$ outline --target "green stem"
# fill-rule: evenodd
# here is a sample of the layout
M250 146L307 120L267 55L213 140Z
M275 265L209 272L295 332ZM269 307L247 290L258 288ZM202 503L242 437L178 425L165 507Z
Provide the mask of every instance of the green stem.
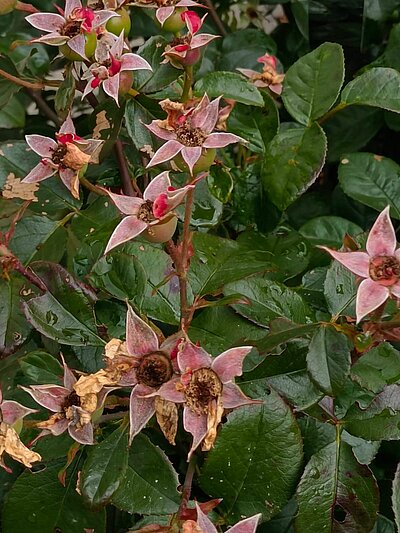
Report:
M195 455L193 454L189 462L182 490L181 502L179 508L178 513L178 517L184 513L187 509L187 505L189 501L191 493L193 479L196 467L196 463L197 459Z
M187 66L185 69L183 90L181 100L184 104L191 96L192 91L193 75L193 66Z
M334 107L329 111L322 116L317 122L321 125L332 117L338 112L342 110L348 106L348 104L344 102L341 102Z
M189 317L190 315L187 302L187 289L188 259L188 255L190 239L190 224L194 195L194 191L192 188L188 193L186 197L183 231L182 234L182 248L181 255L178 262L177 269L179 278L181 315L180 326L182 330L186 330L189 324Z

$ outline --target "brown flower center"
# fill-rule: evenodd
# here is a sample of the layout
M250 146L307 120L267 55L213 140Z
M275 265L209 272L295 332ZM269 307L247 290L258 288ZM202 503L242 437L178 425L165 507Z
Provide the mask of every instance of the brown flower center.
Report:
M189 124L185 123L176 128L175 132L177 137L178 141L182 144L189 147L201 146L206 138L206 134L199 128L192 128Z
M173 47L181 45L185 45L189 44L190 40L191 40L190 37L191 36L185 35L184 36L176 37L169 42L169 46L173 48Z
M69 394L69 395L64 401L62 408L65 412L69 407L75 406L80 408L81 403L81 399L75 391L74 391Z
M149 223L155 220L156 220L156 218L153 213L153 204L150 200L146 200L140 207L137 214L137 219L145 221L143 222Z
M67 152L67 148L66 144L59 144L57 148L53 151L52 157L52 161L54 164L63 166L63 159Z
M82 21L78 20L68 20L60 30L60 34L63 35L67 36L71 38L80 34L81 32L81 27Z
M392 256L387 256L383 255L381 256L377 256L371 259L369 265L369 275L372 280L377 282L382 285L386 286L390 286L396 283L400 278L400 264L396 257Z
M184 392L185 394L186 405L193 411L198 414L207 414L209 410L209 406L212 401L218 399L222 392L222 384L219 378L215 372L208 368L203 368L193 371L191 379Z
M173 371L171 361L169 357L165 353L158 351L159 352L154 352L144 356L136 370L136 377L138 382L153 388L157 388L168 381L172 376Z

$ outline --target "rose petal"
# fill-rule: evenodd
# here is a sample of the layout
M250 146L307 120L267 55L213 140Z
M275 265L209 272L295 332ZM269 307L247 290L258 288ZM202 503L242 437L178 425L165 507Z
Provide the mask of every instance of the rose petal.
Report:
M58 33L54 32L31 40L31 42L36 43L40 43L47 44L53 46L59 46L68 42L68 37L64 36L62 36Z
M162 7L157 9L156 12L156 17L159 22L161 26L163 26L165 22L173 13L176 7L172 6L168 6L166 7Z
M184 394L181 389L181 381L179 375L171 378L168 382L164 383L160 388L152 393L152 396L159 396L168 401L176 403L185 403L185 398Z
M28 135L25 137L26 141L30 148L42 157L51 159L54 150L56 150L58 146L56 142L52 139L48 137L40 135Z
M182 203L183 200L189 191L195 188L195 185L186 185L185 187L173 190L174 191L168 191L167 196L168 210L170 211Z
M366 247L368 253L371 257L382 255L386 255L393 256L396 248L396 235L389 214L390 206L387 206L380 214L372 227L367 240Z
M232 383L226 383L223 385L222 398L222 403L224 408L231 409L246 405L256 404L263 403L258 400L254 400L247 397L236 384Z
M103 26L109 20L114 17L118 17L120 15L114 11L100 10L102 11L95 12L95 15L92 26L94 30L100 26Z
M175 132L162 128L158 125L159 120L154 120L149 124L145 124L146 127L155 135L160 138L164 140L176 140L176 136Z
M189 168L190 174L193 175L193 168L201 156L202 152L202 148L200 147L186 147L186 146L181 150L181 154L184 160L188 166Z
M181 372L185 372L189 370L195 370L201 368L207 368L211 367L212 359L210 355L202 348L195 345L189 341L187 341L179 352L178 355L178 364Z
M65 23L65 19L61 15L52 13L35 13L25 17L25 20L29 22L32 26L40 30L48 32L54 32L59 34L59 30L62 28Z
M83 425L84 426L77 425L70 423L68 426L68 432L72 439L81 444L86 445L94 445L93 432L93 427L92 423L88 423ZM82 409L76 406L76 410L84 413L86 412Z
M189 11L189 10L182 13L182 17L185 22L190 34L194 35L196 33L199 31L202 25L203 21L205 17L204 16L202 20L199 16L195 11Z
M219 377L222 382L225 383L232 380L236 376L240 376L242 373L242 368L244 359L252 349L252 346L245 346L243 347L239 347L228 349L215 358L212 362L211 368Z
M390 287L389 287L391 295L392 295L397 298L400 298L400 282L397 282L396 284Z
M149 200L153 202L162 194L167 192L168 187L170 187L171 183L169 177L169 171L165 171L155 177L150 183L145 190L143 196L144 200Z
M141 233L147 228L148 224L144 221L140 220L135 216L126 216L118 225L112 234L107 244L104 254L106 254L111 250L117 246L132 239Z
M344 266L349 270L359 276L366 278L369 276L369 264L370 258L368 254L364 252L359 251L355 252L338 252L327 247L323 246L317 246L327 252L336 260Z
M133 356L142 356L158 350L159 348L159 344L157 336L151 327L147 324L133 311L132 307L128 305L128 308L126 320L126 342L128 353Z
M85 48L86 42L84 34L80 34L68 40L67 44L70 49L75 52L82 57L82 58L87 59L85 52Z
M60 178L64 185L69 189L71 193L75 198L79 199L79 182L78 171L73 170L69 168L59 168L59 174Z
M0 410L2 419L6 424L13 425L17 421L21 419L30 414L37 412L37 410L28 408L24 406L17 402L10 400L4 400L0 405Z
M66 133L74 134L76 133L74 124L73 123L72 118L70 112L67 117L61 126L59 130L59 134L68 134Z
M232 143L241 142L245 142L244 139L236 135L229 133L211 133L206 139L203 143L203 148L222 148Z
M169 140L162 146L158 149L148 164L146 168L153 166L155 166L174 158L181 150L184 146L180 142L173 140Z
M364 279L361 283L358 289L356 303L356 311L357 323L368 314L376 309L385 302L389 295L389 291L388 287L383 286L369 279Z
M49 426L44 429L42 433L44 435L50 433L55 436L58 436L65 432L68 428L69 422L67 419L63 418L54 423L52 426Z
M199 415L193 412L187 407L185 406L183 416L183 423L185 431L190 432L193 436L193 440L192 445L189 451L187 460L189 461L193 452L194 452L206 436L208 431L207 426L207 416L203 414Z
M82 4L80 0L66 0L65 3L65 17L68 18L69 18L71 14L74 9L78 9L82 8Z
M200 507L196 501L197 520L196 521L199 528L202 533L217 533L217 529L205 513L203 513Z
M20 183L34 183L39 182L52 176L57 172L57 168L54 168L48 163L44 161L34 167L31 171Z
M118 94L120 82L120 75L119 73L109 78L104 81L102 86L104 91L111 97L114 99L118 106L119 106L118 98Z
M258 523L262 516L263 515L260 513L239 522L229 529L229 533L255 533L257 528Z
M235 69L245 76L249 78L251 78L260 74L260 73L254 70L241 68L239 68Z
M141 205L145 202L140 198L122 195L116 194L109 191L103 188L103 189L109 196L120 212L126 215L137 215L139 209Z
M34 386L28 387L30 388L21 386L20 388L26 392L40 405L51 411L56 412L60 411L65 400L69 395L71 391L63 387L55 385L40 385Z
M143 58L136 54L131 53L127 53L122 55L121 60L121 70L123 71L140 70L144 69L153 71L151 65Z
M155 413L154 398L142 397L146 394L154 390L144 385L139 384L133 388L130 397L130 425L129 442L131 443L134 437L140 432Z
M192 50L203 47L210 43L213 40L219 38L219 36L208 34L198 34L193 37L190 42L190 49Z
M218 120L219 114L219 108L221 97L218 97L204 107L202 105L203 100L196 109L193 114L191 121L192 126L200 128L205 133L209 134L213 131Z
M62 355L62 359L64 372L63 379L63 384L65 388L71 391L72 391L74 386L77 381L77 380L75 376L65 362L65 361Z
M123 30L113 44L110 50L111 55L119 59L123 52L124 46L124 33Z

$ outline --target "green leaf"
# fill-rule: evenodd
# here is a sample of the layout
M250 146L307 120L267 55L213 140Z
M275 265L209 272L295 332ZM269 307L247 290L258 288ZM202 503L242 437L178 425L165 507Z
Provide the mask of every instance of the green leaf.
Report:
M46 242L51 238L59 227L59 223L48 218L42 215L35 215L22 218L17 224L12 238L10 242L10 249L23 263L27 264L34 260L40 248L45 246ZM64 252L62 248L58 248L56 256L50 257L46 259L58 261Z
M364 17L372 19L378 21L383 21L390 17L399 4L398 0L364 0Z
M363 406L361 408L358 402L351 407L348 411L345 418L344 426L350 434L369 440L400 440L400 385L393 384L384 388L373 400L367 407Z
M308 128L304 127L290 128L278 133L268 146L266 151L262 173L263 184L266 192L274 204L282 210L284 210L308 189L314 182L323 168L327 147L325 134L318 124L314 123Z
M340 217L332 216L322 216L314 218L307 222L299 229L299 233L309 240L314 245L323 245L335 248L339 248L343 245L343 240L346 234L351 235L357 235L363 232L362 228L352 222Z
M362 203L379 211L383 210L387 205L391 205L391 215L397 219L400 219L400 166L391 159L369 153L355 153L345 155L342 159L339 168L339 182L345 194Z
M134 144L137 149L140 150L147 146L148 150L152 148L154 137L145 126L145 124L150 124L155 117L150 110L145 107L144 100L139 101L138 99L129 99L125 107L125 122L128 133Z
M171 514L177 512L180 501L180 494L177 490L179 483L177 474L166 455L159 447L152 444L146 436L139 434L133 441L129 454L128 468L117 492L113 495L112 500L113 505L130 513L149 514Z
M97 328L94 317L93 304L96 298L84 285L75 279L64 269L59 265L42 262L32 264L32 268L46 284L48 291L42 295L32 298L23 305L26 316L30 323L39 331L46 336L63 344L75 346L104 346L104 342L97 334Z
M372 533L396 533L396 528L394 523L393 522L382 515L378 515L378 518L376 523L374 527L371 532Z
M60 377L63 373L63 369L57 359L48 353L40 350L30 352L30 353L19 360L19 364L24 375L32 384L42 384L57 383Z
M376 134L383 125L384 121L382 110L365 106L350 106L337 113L324 123L323 127L328 139L328 149L327 160L330 162L338 161L344 153L354 152L365 146ZM398 120L399 118L397 114L393 114Z
M341 389L348 378L350 371L351 360L350 353L349 344L346 336L338 332L332 327L322 327L316 331L310 343L307 358L307 368L312 378L319 388L328 395L332 395L336 396Z
M356 361L351 370L352 376L362 387L377 393L381 392L385 386L395 383L400 380L400 353L389 343L384 342L369 350Z
M153 70L136 70L134 76L133 88L142 93L153 93L162 89L169 85L181 75L181 71L173 67L169 64L161 64L162 60L164 59L162 55L168 42L163 36L151 36L141 47L139 47L136 53L149 62Z
M324 293L328 308L332 315L342 315L355 316L355 304L357 288L355 275L348 270L336 261L332 261L332 263L328 269L325 280L324 287Z
M85 500L94 508L106 505L113 495L119 488L124 478L128 465L128 436L127 423L122 423L119 428L112 433L98 445L92 447L82 469L80 479L80 485L82 494Z
M53 533L57 531L64 531L70 533L82 533L84 528L95 529L96 533L105 533L105 511L94 513L84 506L82 499L76 491L76 467L73 474L67 475L66 487L62 486L57 476L58 472L65 462L65 458L60 461L54 462L41 471L34 474L28 471L23 473L17 480L9 493L4 507L3 520L3 533L26 533L28 526L30 533Z
M288 69L284 78L282 97L285 107L294 118L303 125L311 125L312 121L317 119L324 115L336 101L344 80L344 58L342 46L335 43L325 43L302 57Z
M63 81L56 92L54 104L57 115L65 119L70 111L75 95L75 79L72 74L72 68L67 68L65 72L65 76Z
M242 137L248 141L247 147L252 151L259 153L263 153L267 144L271 141L278 132L279 122L279 116L277 107L272 97L264 91L261 91L264 101L264 107L261 109L252 107L242 104L236 104L228 117L227 126L228 131Z
M25 125L25 108L17 97L13 97L4 108L0 110L0 128L23 128Z
M212 195L218 200L223 203L227 203L230 199L233 188L233 180L229 170L224 167L213 165L210 169L209 173L207 177L207 181L208 187Z
M311 321L312 313L306 304L298 294L291 289L282 284L260 277L251 277L246 279L234 282L229 284L224 287L224 294L229 295L233 293L237 293L247 297L250 301L249 305L236 304L232 306L237 312L258 324L266 326L272 320L280 317L284 317L297 323L306 323Z
M366 105L381 108L400 113L400 96L398 92L398 88L400 83L400 73L396 70L390 68L378 67L373 68L362 74L346 85L342 92L341 99L342 103L346 105Z
M225 98L234 100L247 105L260 106L264 106L264 100L259 90L250 82L245 79L241 74L232 72L212 72L207 74L196 82L194 88L194 95L200 96L207 93L210 98L216 98L222 95Z
M242 250L240 245L231 240L225 239L208 234L202 233L195 233L193 237L193 244L196 254L191 261L191 267L189 273L189 282L194 294L199 296L213 293L221 290L224 285L228 283L245 277L256 272L277 269L270 259L272 254L261 250Z
M260 340L255 343L255 346L260 350L258 351L268 353L281 344L300 337L305 337L314 331L315 328L319 327L319 323L307 324L305 325L301 324L297 324L285 318L277 318L270 323L270 333Z
M26 283L20 278L13 275L10 280L0 279L0 299L2 311L0 314L0 354L5 355L12 353L17 347L25 341L32 328L26 320L20 308L21 296L20 292L25 289Z
M393 510L395 517L396 524L398 529L400 529L400 463L399 463L396 470L393 482L392 500Z
M298 531L319 531L364 533L371 530L375 522L378 509L378 489L373 475L367 466L358 464L349 445L339 440L328 445L314 455L307 465L297 490L297 498L299 506L295 524Z
M265 398L263 405L241 408L231 413L221 429L214 447L209 453L201 472L200 485L203 491L211 497L223 498L220 508L230 525L245 517L261 512L265 521L277 514L293 493L302 463L302 448L300 430L290 409L277 393L272 390Z
M224 37L222 43L222 52L220 60L218 64L218 70L233 71L237 68L244 67L251 69L256 69L261 66L256 60L267 52L271 54L276 54L277 50L276 44L272 38L262 30L253 28L248 28L235 31Z
M292 13L296 22L296 24L302 36L308 41L309 39L309 0L291 0L291 7Z

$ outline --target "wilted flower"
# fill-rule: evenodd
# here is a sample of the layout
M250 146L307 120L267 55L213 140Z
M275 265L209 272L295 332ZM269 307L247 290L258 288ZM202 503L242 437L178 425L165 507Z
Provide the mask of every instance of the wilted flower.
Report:
M390 206L387 206L380 214L371 229L366 244L366 252L361 251L347 252L339 252L323 246L319 247L326 251L349 270L364 279L358 287L356 303L356 310L357 322L379 307L391 296L400 299L400 248L395 249L397 245L395 232L389 214Z
M79 443L87 445L93 444L93 432L92 415L98 410L102 408L106 395L111 389L104 388L98 395L89 394L81 396L77 393L74 387L77 381L74 375L64 362L64 367L63 386L51 384L47 385L33 385L29 387L20 387L25 391L30 394L37 403L54 413L48 420L38 423L37 427L43 430L42 435L50 433L57 436L68 430L70 436Z
M15 460L30 468L33 463L41 460L41 456L37 453L30 450L21 442L17 431L22 428L22 419L29 414L36 412L35 410L25 407L19 403L12 400L3 400L2 393L0 389L0 466L10 473L13 471L6 466L2 457L6 453ZM17 428L20 423L21 428Z
M218 37L217 35L207 34L197 34L201 28L206 15L202 19L194 11L186 11L181 14L182 21L184 20L188 29L188 34L174 38L172 42L166 46L163 56L165 57L164 63L170 62L173 66L180 69L194 64L200 59L200 50L205 46Z
M284 74L280 74L276 71L277 61L276 57L267 53L266 54L258 58L257 61L263 64L263 68L262 72L255 71L250 69L240 68L236 69L245 76L251 79L256 87L264 88L267 87L276 94L280 95L282 91L282 83L284 79Z
M136 0L135 4L141 7L152 8L156 8L156 18L163 27L164 22L173 14L175 10L179 8L194 7L205 7L200 4L192 0Z
M58 172L61 179L64 184L75 198L79 198L79 176L85 169L87 164L93 162L97 162L97 158L98 150L104 141L91 139L84 139L76 135L74 126L69 115L56 135L57 141L41 135L27 135L26 140L31 149L37 153L43 158L22 181L22 183L30 183L39 182L52 176Z
M102 10L96 12L89 8L84 8L79 0L66 0L65 5L65 12L58 8L61 14L51 13L35 13L26 17L26 19L31 25L40 30L47 32L49 33L32 41L57 46L67 44L70 49L78 54L83 58L86 58L85 51L85 34L89 34L107 22L112 17L116 16L116 12Z
M145 190L142 198L120 195L106 191L116 206L125 216L116 228L111 236L106 248L105 253L109 252L113 248L137 236L146 230L151 231L152 227L159 224L163 224L171 215L171 211L181 203L188 191L194 187L194 185L187 185L182 188L176 189L172 187L169 177L169 172L163 172L153 179Z
M106 93L113 98L118 103L118 94L122 81L121 74L124 72L144 69L153 70L148 62L135 53L124 53L124 35L122 31L120 35L112 45L107 56L101 63L97 62L92 64L81 78L89 80L84 90L82 98L101 85Z
M199 504L196 501L197 520L188 520L183 523L182 528L182 533L217 533L217 529L201 508ZM229 533L255 533L259 521L262 515L261 514L257 514L249 518L240 521L229 529Z
M146 126L153 134L167 142L158 149L150 161L148 167L155 166L172 159L180 153L192 174L193 168L206 149L215 149L225 147L232 143L243 141L241 137L230 133L220 132L213 132L219 118L219 104L221 96L210 102L206 93L196 107L188 107L178 102L173 102L167 99L160 102L161 108L169 114L165 120L154 120Z
M187 340L178 351L177 360L179 369L182 374L174 377L160 388L156 394L168 401L184 405L183 421L185 430L193 434L193 441L188 458L201 443L204 451L210 450L216 439L217 429L225 409L231 409L260 402L248 398L234 382L234 377L242 374L243 360L251 350L251 346L238 347L230 349L222 353L214 359L203 349Z

